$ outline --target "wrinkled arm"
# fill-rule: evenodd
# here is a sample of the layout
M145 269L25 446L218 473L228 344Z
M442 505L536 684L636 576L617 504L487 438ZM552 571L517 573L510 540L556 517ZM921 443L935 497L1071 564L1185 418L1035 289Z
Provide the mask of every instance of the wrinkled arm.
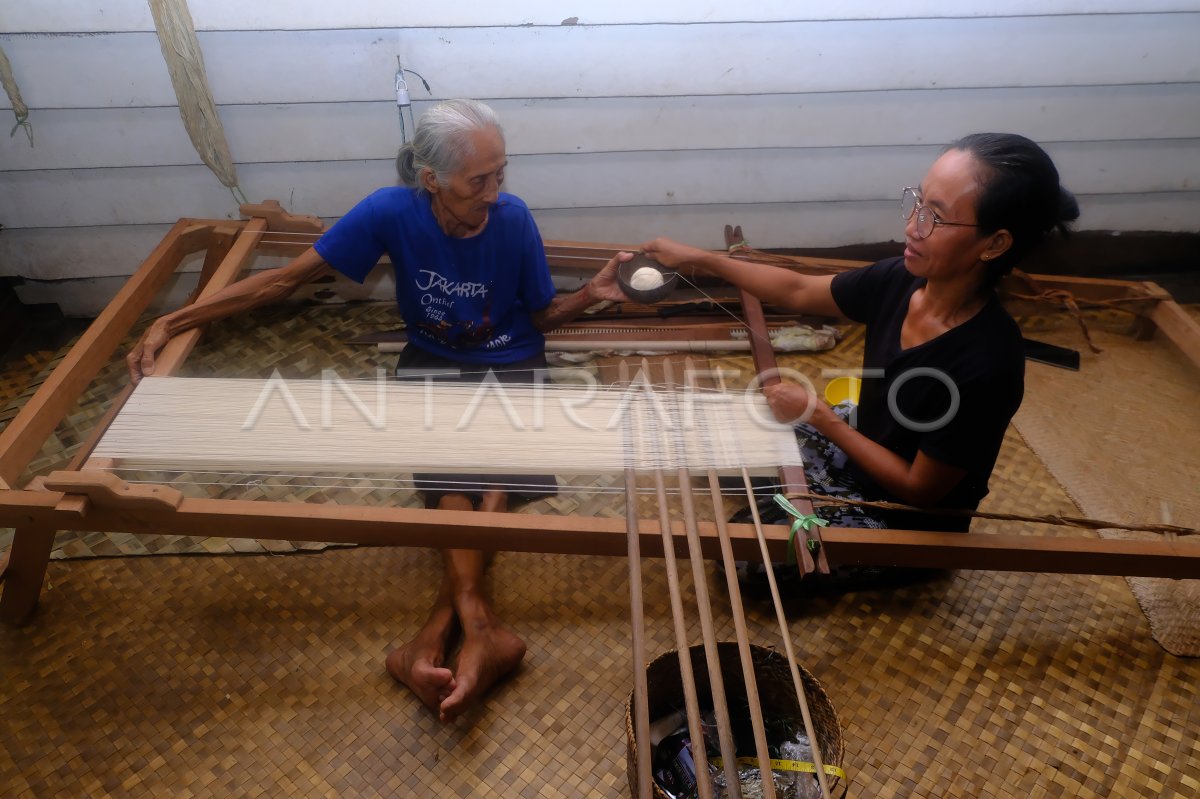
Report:
M600 272L582 288L568 295L556 296L547 307L532 314L533 323L538 330L544 333L560 327L576 318L591 306L603 301L625 302L629 301L617 284L616 275L619 264L633 258L632 253L620 252L612 258Z
M131 380L136 384L143 376L153 374L156 355L172 337L186 331L236 314L279 301L291 295L301 286L329 273L330 269L314 248L310 248L283 267L259 272L233 284L202 300L160 317L151 324L142 338L126 357Z

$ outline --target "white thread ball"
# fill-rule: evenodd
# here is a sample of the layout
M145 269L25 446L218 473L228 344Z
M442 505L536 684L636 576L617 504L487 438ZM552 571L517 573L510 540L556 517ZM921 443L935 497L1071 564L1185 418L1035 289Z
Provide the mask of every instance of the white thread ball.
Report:
M641 291L653 290L662 286L665 282L662 273L654 267L646 266L638 269L634 271L629 280L629 284L633 289Z

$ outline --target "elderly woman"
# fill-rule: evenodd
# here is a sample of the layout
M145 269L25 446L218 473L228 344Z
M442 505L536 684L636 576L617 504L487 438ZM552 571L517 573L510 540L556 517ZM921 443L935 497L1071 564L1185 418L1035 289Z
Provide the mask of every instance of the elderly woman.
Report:
M834 276L809 276L774 267L737 261L659 238L643 249L666 266L696 265L778 306L802 313L846 317L866 325L863 381L856 428L844 412L824 405L801 386L787 382L766 388L765 394L780 421L806 420L796 428L813 492L849 499L889 500L923 508L974 510L985 495L1006 427L1022 401L1024 368L1021 333L996 296L995 285L1051 231L1064 231L1079 214L1074 197L1060 186L1058 171L1040 146L1018 134L972 134L952 144L933 164L918 187L903 189L901 211L906 222L904 255ZM915 512L884 512L851 506L828 506L820 510L835 526L966 531L970 518Z
M395 270L397 302L410 339L397 368L402 372L461 371L477 381L493 370L498 379L531 382L536 371L545 367L543 333L569 321L597 301L625 299L614 279L618 261L632 256L619 254L587 286L570 295L556 296L537 226L524 202L500 190L507 161L502 130L492 109L480 102L452 99L423 113L412 141L403 147L396 161L403 186L381 189L360 202L304 253L283 267L253 275L203 301L157 319L127 359L133 381L153 373L155 355L172 336L194 327L285 298L301 286L335 270L361 283L386 252ZM486 554L467 550L443 550L444 571L439 594L424 626L411 641L388 654L385 667L444 721L453 721L522 661L526 644L495 617L483 590ZM459 476L420 475L417 480L429 506L443 509L501 511L508 508L507 479L492 476L490 485ZM462 646L453 669L447 665L452 642L461 631Z

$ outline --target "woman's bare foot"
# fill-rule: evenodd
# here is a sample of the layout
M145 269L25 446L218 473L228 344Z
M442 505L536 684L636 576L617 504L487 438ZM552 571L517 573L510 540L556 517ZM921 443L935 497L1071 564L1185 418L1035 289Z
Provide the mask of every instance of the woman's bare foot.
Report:
M502 626L497 624L467 632L458 658L451 691L440 703L440 717L443 722L452 722L474 705L495 683L518 667L526 651L526 645L520 638Z

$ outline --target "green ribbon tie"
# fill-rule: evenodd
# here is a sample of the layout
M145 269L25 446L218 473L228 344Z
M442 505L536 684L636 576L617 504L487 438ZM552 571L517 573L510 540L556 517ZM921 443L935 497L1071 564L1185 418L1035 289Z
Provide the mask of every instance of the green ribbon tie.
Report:
M787 564L795 564L795 554L794 541L798 530L802 529L807 532L815 525L822 527L828 527L830 523L814 514L803 514L782 494L777 494L772 498L784 511L795 519L792 524L788 540ZM819 550L820 542L816 540L807 539L807 547L811 553L816 554Z

